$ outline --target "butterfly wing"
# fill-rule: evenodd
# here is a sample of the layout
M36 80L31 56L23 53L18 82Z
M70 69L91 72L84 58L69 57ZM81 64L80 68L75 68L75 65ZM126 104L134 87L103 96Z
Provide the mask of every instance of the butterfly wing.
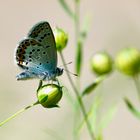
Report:
M53 33L51 28L48 22L44 21L43 21L41 22L40 22L33 26L31 30L30 30L28 34L28 38L32 38L39 42L44 48L44 50L47 54L47 58L49 58L46 60L43 59L43 61L47 61L49 59L49 66L48 68L48 64L45 66L48 71L51 71L56 69L57 63L57 54L55 41ZM45 63L46 65L46 62Z
M54 68L54 65L52 65L52 60L51 62L50 55L48 53L48 48L43 46L37 41L35 39L29 38L30 39L25 39L21 41L17 47L16 52L16 61L18 65L19 66L23 69L31 73L36 75L40 75L41 73L46 72Z

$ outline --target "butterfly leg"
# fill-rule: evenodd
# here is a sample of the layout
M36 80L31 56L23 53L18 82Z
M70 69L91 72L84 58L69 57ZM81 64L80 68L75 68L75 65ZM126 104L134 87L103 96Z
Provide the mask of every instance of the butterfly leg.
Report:
M37 91L42 87L43 83L42 79L41 81L40 79L39 84L37 90Z
M26 71L24 72L23 72L16 76L17 80L23 80L30 79L35 77L35 75L27 71Z
M59 87L60 85L59 80L57 78L55 79Z

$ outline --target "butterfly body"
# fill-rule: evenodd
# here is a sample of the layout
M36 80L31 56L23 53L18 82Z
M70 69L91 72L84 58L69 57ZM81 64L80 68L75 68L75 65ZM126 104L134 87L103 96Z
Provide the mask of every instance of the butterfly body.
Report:
M42 80L55 80L57 76L58 76L62 75L63 71L63 69L57 67L57 54L54 36L50 26L48 22L44 21L42 21L32 27L32 28L29 32L26 38L21 41L18 45L16 51L16 62L19 67L25 71L23 72L18 75L17 76L17 80L23 80L33 78L38 78Z

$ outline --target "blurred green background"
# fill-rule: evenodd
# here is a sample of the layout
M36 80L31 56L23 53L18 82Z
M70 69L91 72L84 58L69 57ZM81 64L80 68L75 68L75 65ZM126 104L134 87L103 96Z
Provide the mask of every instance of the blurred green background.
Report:
M38 85L38 80L16 81L15 77L20 71L18 67L14 63L14 52L16 45L27 33L32 26L39 21L46 20L50 23L53 29L57 26L63 28L69 35L69 40L67 48L63 52L67 62L72 61L74 62L75 57L74 34L74 30L73 23L64 11L57 0L41 0L37 1L31 0L14 0L10 1L6 0L4 1L0 0L0 7L0 63L1 67L0 74L0 121L5 119L23 107L35 101L36 101L36 89ZM90 57L99 50L107 50L114 58L119 50L127 46L131 45L137 48L140 48L140 0L119 0L115 1L109 0L104 1L102 0L81 0L81 22L86 15L90 15L91 19L90 28L87 40L86 39L84 50L84 68L82 71L82 78L81 83L83 87L94 81L95 77L90 71L89 62ZM30 140L32 139L37 140L44 140L48 139L52 140L56 140L59 136L65 139L70 140L72 139L72 134L73 112L69 103L65 95L64 95L60 103L61 108L55 109L46 109L41 106L37 106L17 117L0 128L0 140ZM99 110L99 115L101 116L105 114L108 107L114 103L118 105L118 110L113 119L104 132L104 140L136 140L140 139L139 129L140 131L140 123L127 109L121 97L127 96L134 102L136 106L138 105L136 89L134 83L130 78L115 71L102 85L102 87L96 89L93 95L90 95L84 98L84 102L88 105L92 104L94 94L101 93L103 97L103 101L102 106ZM60 78L65 85L70 88L69 83L65 73ZM84 129L81 134L82 140L89 139L88 132ZM74 71L74 63L68 66L70 71ZM73 4L72 0L68 0L68 4L73 8ZM58 66L62 64L61 60L59 59ZM71 91L69 94L74 95Z

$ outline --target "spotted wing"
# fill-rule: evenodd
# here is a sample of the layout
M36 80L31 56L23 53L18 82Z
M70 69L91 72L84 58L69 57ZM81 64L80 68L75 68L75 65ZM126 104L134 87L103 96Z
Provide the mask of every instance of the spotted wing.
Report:
M43 72L52 71L50 70L54 69L54 65L51 59L50 60L50 55L48 49L52 47L48 46L41 46L43 45L34 39L30 38L31 39L25 39L21 41L17 47L16 52L16 61L19 66L23 69L24 69L29 72L37 75L38 73L38 75L42 73Z
M46 51L47 55L48 59L49 57L49 61L51 64L52 70L56 69L57 63L57 57L56 46L54 36L51 28L48 22L44 21L40 22L33 26L31 30L30 30L28 34L28 38L32 38L39 42L45 49L44 51Z

